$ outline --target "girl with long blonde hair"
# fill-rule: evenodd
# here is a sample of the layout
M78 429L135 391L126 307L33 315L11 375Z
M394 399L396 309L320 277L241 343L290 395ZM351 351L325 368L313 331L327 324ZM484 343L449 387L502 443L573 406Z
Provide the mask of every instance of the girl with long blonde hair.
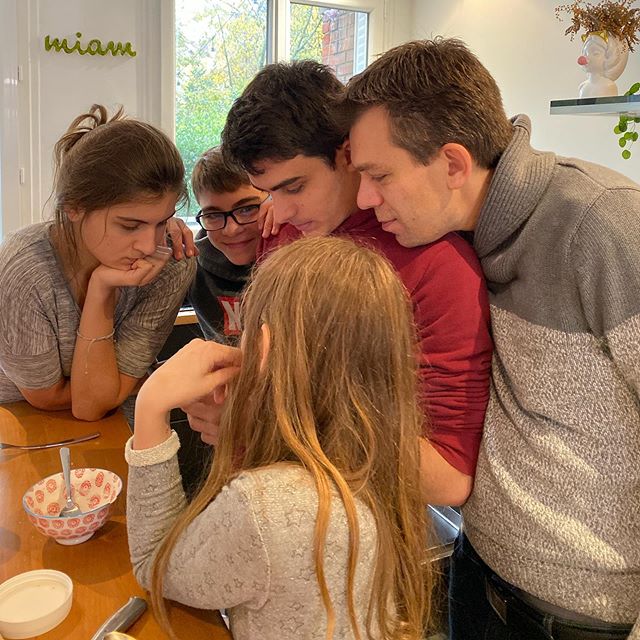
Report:
M138 581L150 590L156 613L172 638L178 637L169 625L163 597L201 608L228 610L234 639L340 638L421 639L430 613L431 575L427 558L425 511L419 488L419 444L423 414L416 400L416 343L409 299L395 272L383 257L346 239L329 237L300 240L273 253L260 264L243 300L243 337L240 349L198 340L186 346L152 375L139 392L136 408L136 430L125 451L130 466L127 513L131 558ZM211 393L228 396L211 473L196 498L187 506L180 482L176 454L179 442L168 426L167 411Z

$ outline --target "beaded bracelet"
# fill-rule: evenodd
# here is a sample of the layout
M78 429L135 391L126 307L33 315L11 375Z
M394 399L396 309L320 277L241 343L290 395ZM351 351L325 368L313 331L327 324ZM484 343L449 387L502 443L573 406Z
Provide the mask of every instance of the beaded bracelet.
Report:
M86 354L85 365L85 369L84 374L87 375L88 373L88 362L90 350L94 343L102 341L110 340L114 340L115 327L109 334L102 336L91 338L85 336L81 334L79 330L76 331L78 337L83 340L88 341L89 343Z

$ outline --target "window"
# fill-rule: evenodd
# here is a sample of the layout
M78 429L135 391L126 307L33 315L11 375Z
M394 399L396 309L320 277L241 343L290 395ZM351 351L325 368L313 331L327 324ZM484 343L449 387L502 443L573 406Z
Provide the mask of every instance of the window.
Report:
M372 45L372 16L376 5L362 6L353 0L338 6L329 0L314 4L301 0L294 2L287 0L175 0L175 118L169 126L175 128L175 140L184 160L187 175L191 174L195 161L203 151L219 143L227 113L232 103L259 69L271 61L313 59L332 67L340 80L344 82L365 68ZM198 206L192 197L190 208L182 214L191 217Z
M291 37L290 60L312 59L332 67L341 81L345 83L354 75L366 68L368 37L368 14L364 12L295 3L291 3Z

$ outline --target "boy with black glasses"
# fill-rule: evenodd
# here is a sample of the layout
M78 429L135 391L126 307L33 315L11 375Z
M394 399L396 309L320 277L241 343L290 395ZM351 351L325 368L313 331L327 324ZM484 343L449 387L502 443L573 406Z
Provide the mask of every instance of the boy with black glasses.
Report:
M221 148L215 147L203 153L196 163L191 178L193 192L201 208L196 217L201 229L197 237L196 244L199 250L197 273L189 294L189 299L195 310L199 323L206 338L225 343L236 342L241 330L239 319L239 296L246 283L255 258L260 233L257 222L259 210L267 195L252 186L245 172L230 166L223 160Z

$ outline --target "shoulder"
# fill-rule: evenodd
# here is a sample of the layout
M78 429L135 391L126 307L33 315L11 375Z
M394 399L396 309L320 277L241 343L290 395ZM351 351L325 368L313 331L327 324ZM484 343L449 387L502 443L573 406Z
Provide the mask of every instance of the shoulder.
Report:
M293 225L285 224L280 230L278 235L260 239L257 250L257 256L259 261L263 259L271 252L302 237L302 234Z
M0 246L0 289L7 293L18 286L24 294L25 288L36 287L43 283L50 288L52 275L60 271L49 238L50 223L40 223L26 227L8 235Z
M398 244L394 237L392 241L387 240L380 249L397 270L404 284L412 295L418 290L427 289L432 290L440 286L457 287L466 282L477 288L484 278L477 254L469 242L456 233L449 233L438 240L422 246L407 248Z
M551 186L537 214L544 215L543 211L550 216L555 218L559 210L564 212L565 230L572 234L574 243L586 243L587 249L595 244L594 249L603 243L619 242L623 244L627 243L636 247L640 241L640 225L637 221L637 213L640 209L640 185L621 174L606 167L585 161L569 158L558 158L557 171ZM553 224L558 225L557 219Z
M557 167L556 182L562 185L567 191L571 192L578 186L590 188L590 192L595 193L623 191L631 195L640 193L640 185L622 174L607 167L576 158L557 157L556 165Z

